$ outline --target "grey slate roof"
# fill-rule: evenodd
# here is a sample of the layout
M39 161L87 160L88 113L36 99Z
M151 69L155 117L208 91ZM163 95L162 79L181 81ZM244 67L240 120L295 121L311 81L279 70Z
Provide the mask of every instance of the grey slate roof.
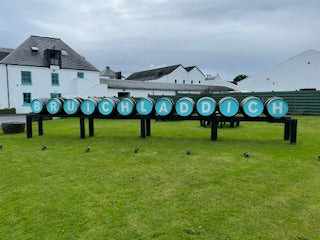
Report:
M180 66L182 66L179 64L177 65L176 65L165 67L154 69L138 72L136 72L130 75L126 78L126 80L130 80L143 81L157 79L170 73Z
M106 68L104 70L100 72L100 76L108 77L112 78L116 78L116 72L115 72L112 70L111 69L109 66L106 66Z
M26 40L6 57L0 61L0 63L7 64L16 65L31 66L44 67L48 67L47 58L45 54L45 50L49 49L60 50L64 50L68 53L66 56L62 55L61 58L61 68L64 69L87 70L88 71L99 71L83 57L76 52L66 44L62 40L58 38L43 37L37 36L31 36ZM32 52L30 47L36 47L40 50L37 52Z
M0 48L0 61L8 55L10 54L8 53L10 53L15 49L7 48Z
M137 81L115 80L104 79L100 78L101 83L106 83L108 84L108 88L113 89L127 89L148 90L156 90L177 91L192 91L201 92L207 90L209 90L215 92L226 92L235 90L224 86L215 86L201 85L179 84L159 83L149 82Z

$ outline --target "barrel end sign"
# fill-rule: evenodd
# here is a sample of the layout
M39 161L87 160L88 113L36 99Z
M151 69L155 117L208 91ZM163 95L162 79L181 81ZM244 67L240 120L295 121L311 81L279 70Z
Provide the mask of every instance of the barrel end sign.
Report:
M216 102L213 98L207 97L203 97L197 101L196 108L198 113L202 116L210 116L214 114L215 112L216 106Z
M134 114L135 112L136 101L132 98L125 98L121 100L120 100L118 104L117 105L117 110L120 115L126 116Z
M254 97L251 96L247 97L241 101L241 112L245 115L249 117L257 117L263 113L264 107L263 103L258 97Z
M66 114L67 113L68 115L72 115L78 113L80 109L81 104L83 100L79 98L72 98L70 99L66 99L63 105L63 108Z
M61 113L63 108L64 99L60 98L55 98L48 100L48 101L46 105L46 108L48 112L48 113L52 114L52 115Z
M186 117L190 116L196 111L201 116L213 116L218 108L221 115L225 117L233 117L239 112L248 117L254 118L259 116L263 113L270 118L283 118L288 112L288 105L283 98L277 97L272 97L263 103L258 97L250 96L243 99L240 104L235 98L228 96L221 99L218 103L212 97L202 97L195 103L193 99L188 97L182 97L175 103L171 98L165 97L161 98L156 101L149 97L142 98L137 102L132 98L125 98L121 100L112 97L102 98L103 99L93 98L86 99L76 98L67 99L61 98L55 98L51 99L43 98L34 99L31 103L31 109L33 113L38 114L48 113L52 115L62 114L73 115L81 112L85 115L91 115L95 114L106 115L112 115L119 114L124 116L128 116L137 113L140 115L148 115L169 116L175 111L179 116Z
M239 103L235 98L231 97L223 97L219 102L219 110L222 115L227 117L231 117L237 114L239 110Z
M108 97L103 99L98 103L98 108L99 112L103 115L110 115L115 113L116 112L116 108L119 101L119 99L115 98Z
M136 111L137 109L138 114L143 115L149 115L153 113L154 111L155 102L154 101L152 98L147 97L139 100L136 106Z
M168 98L161 98L156 102L155 109L157 114L161 116L167 116L171 114L174 108L174 103L172 99Z
M274 118L279 118L284 117L287 113L289 109L288 105L284 100L283 98L277 97L271 97L273 98L269 98L265 103L265 107L266 111L265 110L266 115L270 116Z

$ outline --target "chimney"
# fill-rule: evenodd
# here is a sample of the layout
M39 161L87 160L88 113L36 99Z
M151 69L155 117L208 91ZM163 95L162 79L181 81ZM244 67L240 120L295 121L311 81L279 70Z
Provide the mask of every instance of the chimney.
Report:
M121 70L120 72L116 72L116 79L120 79L121 81L122 75Z

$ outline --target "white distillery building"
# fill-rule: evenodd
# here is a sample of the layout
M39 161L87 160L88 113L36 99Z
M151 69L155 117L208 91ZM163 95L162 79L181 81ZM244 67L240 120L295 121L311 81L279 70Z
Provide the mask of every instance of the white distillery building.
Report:
M237 83L240 90L245 91L263 92L266 91L284 91L307 90L320 90L320 52L315 50L308 50L283 62L257 74L251 76Z
M34 98L45 97L63 97L67 98L72 97L81 97L86 98L90 96L103 96L107 94L107 84L100 84L99 77L99 71L83 57L58 38L31 36L15 49L0 49L0 109L7 108L16 108L17 113L26 113L30 112L30 103Z
M185 67L180 64L170 66L148 70L144 71L136 72L127 77L126 80L143 81L148 82L179 84L199 85L210 86L223 86L235 89L237 86L229 82L222 80L219 75L211 77L205 76L201 70L196 66Z

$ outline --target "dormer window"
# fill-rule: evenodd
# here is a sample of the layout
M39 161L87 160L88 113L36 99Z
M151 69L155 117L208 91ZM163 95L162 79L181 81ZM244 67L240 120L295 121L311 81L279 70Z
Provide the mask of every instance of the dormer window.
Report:
M59 50L47 49L46 52L49 68L52 64L54 66L61 66L61 51Z
M68 54L66 50L61 50L61 55L63 56L67 56Z

